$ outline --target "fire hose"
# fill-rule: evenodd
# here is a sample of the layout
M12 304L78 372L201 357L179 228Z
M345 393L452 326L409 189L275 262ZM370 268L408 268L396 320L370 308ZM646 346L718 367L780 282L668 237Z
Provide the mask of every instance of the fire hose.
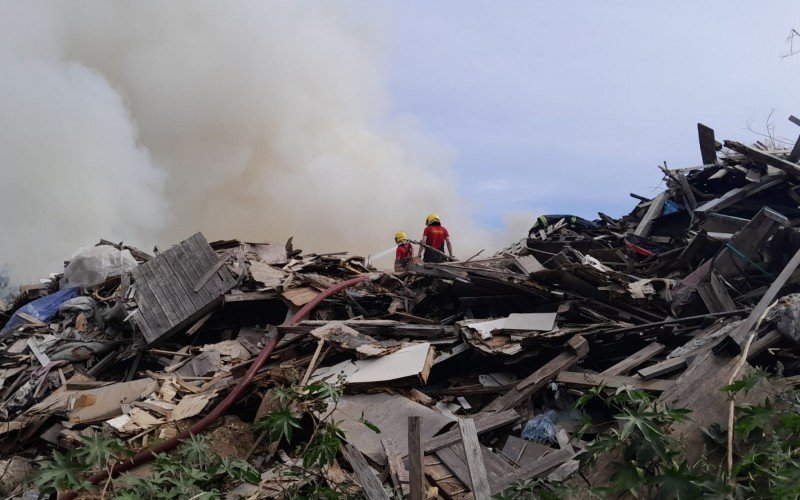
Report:
M140 452L130 459L119 462L109 468L89 477L88 482L95 485L111 477L115 477L120 474L150 461L158 454L170 451L177 447L182 441L191 436L202 432L224 415L231 406L240 398L259 370L270 356L277 345L283 337L283 333L278 332L269 341L260 352L245 375L231 391L226 398L215 407L204 417L189 428L176 436L158 445ZM323 291L285 322L282 326L294 326L302 320L325 299L338 292L368 279L371 275L362 275L336 284ZM78 496L78 492L73 490L59 496L59 500L73 500Z

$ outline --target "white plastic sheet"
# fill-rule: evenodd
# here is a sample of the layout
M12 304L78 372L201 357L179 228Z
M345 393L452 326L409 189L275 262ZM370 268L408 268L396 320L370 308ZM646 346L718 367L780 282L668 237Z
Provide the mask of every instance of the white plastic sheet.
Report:
M128 250L121 250L109 245L99 245L101 246L86 247L79 249L69 262L65 269L63 278L60 284L61 288L72 286L90 287L102 283L110 276L117 276L130 271L137 266L137 262Z

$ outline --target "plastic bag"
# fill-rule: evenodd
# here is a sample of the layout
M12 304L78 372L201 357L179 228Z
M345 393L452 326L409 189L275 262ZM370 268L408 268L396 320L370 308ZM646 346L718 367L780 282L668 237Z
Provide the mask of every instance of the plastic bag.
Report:
M527 440L542 443L556 443L556 431L554 422L556 415L556 411L550 410L542 414L538 415L528 421L523 430L522 437Z
M78 287L68 287L57 292L40 298L27 304L16 311L0 332L0 336L4 335L27 322L17 315L23 313L40 321L45 322L51 319L58 311L59 306L68 300L78 296L79 292Z
M74 286L89 287L103 283L110 276L117 276L134 269L137 265L136 261L128 250L121 250L109 245L80 248L69 262L64 271L64 275L60 285L62 289L68 286Z

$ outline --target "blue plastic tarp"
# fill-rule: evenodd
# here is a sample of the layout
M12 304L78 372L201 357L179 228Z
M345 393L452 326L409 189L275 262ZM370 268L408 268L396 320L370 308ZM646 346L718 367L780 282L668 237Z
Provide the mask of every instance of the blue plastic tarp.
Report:
M19 313L23 313L45 323L58 313L59 306L68 300L79 296L79 287L68 287L57 292L40 298L27 304L16 311L0 332L0 336L4 336L8 332L13 330L26 323L24 319L19 316Z

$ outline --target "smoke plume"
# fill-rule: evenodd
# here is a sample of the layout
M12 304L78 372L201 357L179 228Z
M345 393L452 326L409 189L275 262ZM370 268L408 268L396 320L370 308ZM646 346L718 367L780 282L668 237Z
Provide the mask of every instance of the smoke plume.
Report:
M46 271L61 271L61 262L79 247L95 243L101 237L151 247L153 243L171 244L200 229L210 239L282 240L292 235L305 250L376 253L393 245L393 232L403 228L413 237L420 235L427 212L437 211L452 234L457 255L465 258L486 236L469 221L469 208L459 196L452 167L456 153L420 132L412 117L391 117L381 67L383 30L370 17L350 10L351 4L246 1L226 2L95 1L65 2L5 1L0 6L0 131L0 209L4 221L0 257L22 279L38 278Z

